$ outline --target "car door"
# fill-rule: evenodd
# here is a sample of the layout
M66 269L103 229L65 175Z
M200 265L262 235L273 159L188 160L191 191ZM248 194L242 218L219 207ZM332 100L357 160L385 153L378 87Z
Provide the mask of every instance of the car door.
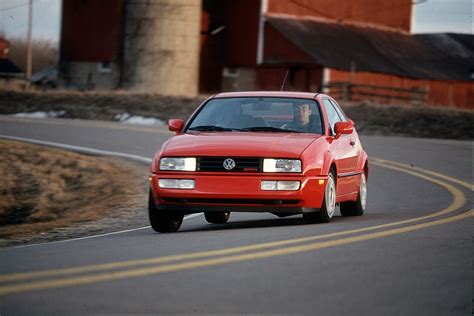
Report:
M344 157L342 158L344 163L344 168L346 168L348 173L356 174L357 175L351 179L353 180L357 178L359 162L361 147L359 139L357 133L354 128L353 134L345 135L346 139L343 143L346 144L343 146L344 152ZM334 99L329 99L342 121L349 121L349 120L340 107ZM357 191L358 187L357 184L354 190ZM347 139L348 143L349 146L347 146Z
M356 148L356 142L353 134L345 134L333 139L332 148L338 175L337 176L337 195L339 196L349 194L354 192L358 178L355 171L356 167L358 154ZM323 105L325 108L328 120L329 128L329 132L331 136L335 137L334 127L337 122L347 121L347 120L343 113L331 102L329 98L323 98Z

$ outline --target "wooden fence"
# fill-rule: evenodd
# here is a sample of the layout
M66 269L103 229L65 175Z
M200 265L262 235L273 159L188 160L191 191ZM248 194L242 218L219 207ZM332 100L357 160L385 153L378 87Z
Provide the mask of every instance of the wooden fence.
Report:
M427 89L411 88L399 88L387 86L382 86L362 84L355 84L348 82L331 82L324 86L325 90L329 89L331 96L342 101L362 101L366 100L379 101L385 103L392 103L395 101L400 101L404 103L410 103L416 105L426 104L428 93Z

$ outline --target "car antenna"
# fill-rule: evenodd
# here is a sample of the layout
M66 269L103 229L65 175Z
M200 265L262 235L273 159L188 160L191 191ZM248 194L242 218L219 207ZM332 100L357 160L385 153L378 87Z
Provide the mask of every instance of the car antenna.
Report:
M284 86L288 75L289 69L287 69L284 79L281 86L280 91L283 91Z

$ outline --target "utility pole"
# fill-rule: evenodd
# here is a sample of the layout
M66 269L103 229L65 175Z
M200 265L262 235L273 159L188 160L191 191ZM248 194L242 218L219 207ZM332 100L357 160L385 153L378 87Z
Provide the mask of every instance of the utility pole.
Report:
M27 63L26 76L28 80L31 78L32 72L32 24L33 12L32 1L34 0L29 0L28 13L28 23L27 44Z

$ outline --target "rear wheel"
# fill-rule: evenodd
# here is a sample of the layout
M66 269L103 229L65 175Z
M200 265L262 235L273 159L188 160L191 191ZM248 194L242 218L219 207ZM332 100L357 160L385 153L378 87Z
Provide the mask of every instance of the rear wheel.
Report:
M158 210L154 204L152 196L150 191L148 202L148 207L149 221L151 226L156 232L165 233L171 232L175 232L179 229L182 224L184 215L165 211Z
M227 223L228 220L230 216L230 212L204 212L205 218L208 223L217 224L222 224Z
M313 222L328 223L334 215L335 211L336 203L336 195L335 174L332 170L328 176L323 203L320 211L316 212L307 213L303 213L303 219L308 222L313 223Z
M358 216L363 215L366 207L367 195L367 190L366 177L363 172L361 175L358 197L356 201L352 201L344 202L340 203L340 211L342 216Z

